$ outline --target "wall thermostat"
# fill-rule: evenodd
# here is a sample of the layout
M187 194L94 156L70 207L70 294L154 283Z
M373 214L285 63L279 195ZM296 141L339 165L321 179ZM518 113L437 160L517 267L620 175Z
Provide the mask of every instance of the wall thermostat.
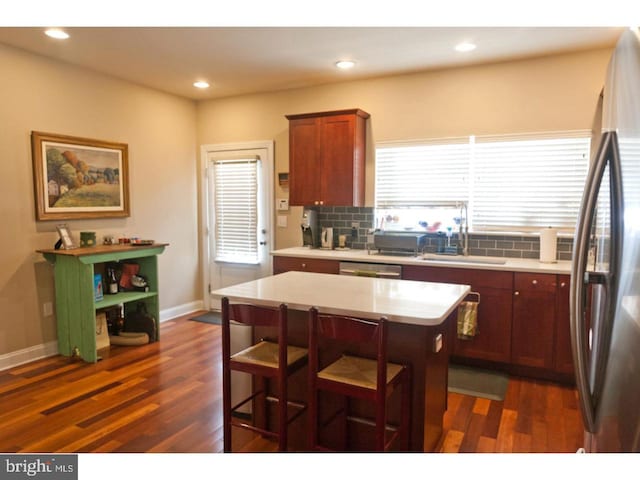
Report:
M288 199L278 199L277 202L277 210L280 211L285 211L289 209L289 203Z

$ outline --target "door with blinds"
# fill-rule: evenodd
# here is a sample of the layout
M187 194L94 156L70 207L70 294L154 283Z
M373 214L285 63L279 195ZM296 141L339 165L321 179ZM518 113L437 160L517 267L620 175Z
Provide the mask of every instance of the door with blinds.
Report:
M208 281L208 291L268 276L272 273L271 260L269 250L273 240L271 219L273 179L271 148L233 148L221 146L212 146L207 149L207 203L209 276ZM213 309L220 309L220 301L209 297L209 306Z

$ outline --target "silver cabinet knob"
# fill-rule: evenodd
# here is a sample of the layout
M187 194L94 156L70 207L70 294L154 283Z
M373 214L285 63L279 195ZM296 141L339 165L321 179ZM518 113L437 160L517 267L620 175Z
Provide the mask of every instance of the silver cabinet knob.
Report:
M520 292L519 291L515 291L514 294L516 296L520 295Z
M565 282L561 282L560 287L563 288L567 285L566 284Z
M306 264L304 263L302 263L301 266L302 268L306 268Z
M532 284L535 285L537 285L538 281L534 279L533 281L532 279Z

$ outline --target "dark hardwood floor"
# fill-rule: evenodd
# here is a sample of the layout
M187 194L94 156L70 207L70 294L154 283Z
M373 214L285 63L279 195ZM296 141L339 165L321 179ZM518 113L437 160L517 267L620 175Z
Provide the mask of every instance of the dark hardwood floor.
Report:
M220 326L188 320L193 314L161 324L161 341L140 347L111 347L97 364L89 364L57 356L36 361L0 372L0 452L8 453L51 452L222 452L221 363ZM582 443L582 427L575 389L555 384L512 378L504 401L500 402L450 393L440 452L575 452ZM234 429L234 451L275 451L274 444Z

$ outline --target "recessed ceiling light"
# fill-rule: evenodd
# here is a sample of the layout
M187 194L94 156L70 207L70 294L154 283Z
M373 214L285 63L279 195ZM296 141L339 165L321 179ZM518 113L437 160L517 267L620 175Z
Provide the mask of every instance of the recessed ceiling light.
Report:
M209 88L210 84L204 81L197 81L193 83L193 86L200 89L204 89Z
M476 45L472 43L468 42L462 42L455 46L455 50L459 52L468 52L476 49Z
M69 35L65 32L62 30L58 28L50 28L52 29L47 29L45 32L46 35L52 38L59 39L68 39Z
M355 66L355 61L347 60L341 60L343 61L339 61L335 64L337 68L344 69L344 70L352 68Z

